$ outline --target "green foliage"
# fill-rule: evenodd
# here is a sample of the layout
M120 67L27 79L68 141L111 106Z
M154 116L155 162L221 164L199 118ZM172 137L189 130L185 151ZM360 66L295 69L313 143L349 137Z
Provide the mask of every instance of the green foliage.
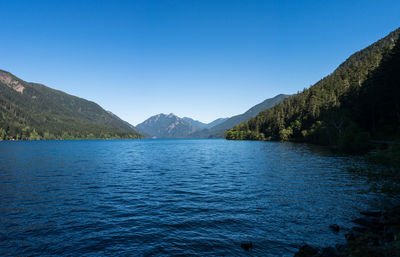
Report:
M28 139L29 140L40 140L42 137L37 133L35 129L33 129L30 133Z
M248 130L246 131L242 131L228 130L226 136L227 139L232 140L262 140L262 141L266 140L266 139L263 133L259 133L252 131Z
M365 153L372 148L369 142L370 140L369 134L367 132L363 132L358 126L357 124L353 123L352 123L348 126L347 126L343 133L339 136L339 148L342 152L351 153Z
M298 120L296 120L290 123L290 128L292 129L294 136L298 137L299 135L300 137L302 125L300 121Z
M288 141L293 134L293 131L291 127L289 126L288 128L284 128L279 131L279 137L281 141Z
M57 139L54 135L47 131L45 131L43 135L43 139L46 140L53 140Z
M114 115L104 110L98 105L94 103L44 86L39 84L25 82L7 72L0 70L0 140L8 139L13 140L68 139L107 138L140 138L140 136L131 126ZM25 88L22 92L16 91L15 85Z
M318 120L313 124L311 126L308 130L302 130L301 134L302 134L303 139L308 142L316 143L320 143L322 142L326 143L329 142L326 131L326 126L324 122Z
M0 141L3 140L7 140L8 139L6 131L2 128L0 128Z
M263 134L266 139L281 140L303 141L326 145L338 145L346 151L357 152L368 149L367 143L369 134L376 138L400 137L400 71L400 43L396 43L400 33L400 28L365 49L354 54L343 63L331 74L309 88L284 100L272 108L262 111L255 117L235 126L225 137L229 139L234 135L240 135L241 130L248 134Z

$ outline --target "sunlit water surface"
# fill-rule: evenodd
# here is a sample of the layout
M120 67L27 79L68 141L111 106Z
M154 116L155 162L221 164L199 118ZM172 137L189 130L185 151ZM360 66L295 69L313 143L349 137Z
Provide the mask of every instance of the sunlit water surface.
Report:
M360 210L368 208L376 202L376 195L360 193L368 188L364 180L348 172L346 168L358 160L353 157L337 156L314 146L288 143L213 140L80 140L68 141L0 142L0 256L51 255L96 256L105 255L132 256L163 256L168 255L227 256L292 256L298 246L304 242L318 246L325 246L343 242L343 232L335 234L328 228L333 223L350 228L350 219L358 216ZM241 242L253 242L254 246L248 253L240 247Z

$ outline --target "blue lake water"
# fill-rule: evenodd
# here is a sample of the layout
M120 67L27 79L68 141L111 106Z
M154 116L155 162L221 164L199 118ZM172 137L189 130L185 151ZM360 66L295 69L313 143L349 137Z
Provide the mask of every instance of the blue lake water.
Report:
M266 142L210 140L79 140L67 141L0 142L0 256L53 255L96 256L106 255L137 256L291 256L303 242L318 246L326 246L344 242L343 232L335 234L328 227L332 222L346 227L351 227L350 219L358 216L359 212L375 204L377 196L360 192L368 188L364 179L347 172L346 167L359 160L354 157L337 156L318 147L302 144ZM254 247L248 253L240 247L241 242L253 242Z

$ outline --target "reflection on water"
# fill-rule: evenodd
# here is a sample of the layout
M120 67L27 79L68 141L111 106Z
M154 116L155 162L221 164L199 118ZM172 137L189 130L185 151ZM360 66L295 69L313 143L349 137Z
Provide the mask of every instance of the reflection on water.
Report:
M342 242L344 235L332 233L328 226L333 223L350 227L349 220L371 204L375 195L359 193L366 189L365 181L348 173L345 168L355 161L354 157L337 156L320 148L309 145L286 143L212 140L85 140L71 141L0 142L0 255L113 255L196 255L200 256L217 255L292 256L299 244L304 242L321 246ZM253 241L254 248L246 253L239 245L245 241Z

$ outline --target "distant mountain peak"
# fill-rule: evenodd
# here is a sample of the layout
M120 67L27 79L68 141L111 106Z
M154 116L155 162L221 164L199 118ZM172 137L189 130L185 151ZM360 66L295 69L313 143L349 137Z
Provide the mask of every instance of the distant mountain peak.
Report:
M255 116L260 112L277 104L289 96L289 95L280 94L272 98L267 99L261 103L252 107L247 111L245 113L228 118L219 118L207 124L188 117L181 118L172 113L166 114L158 114L151 117L136 126L142 134L155 138L207 138L211 137L218 138L222 138L227 130L238 124L247 120Z
M149 118L136 126L143 133L152 137L161 138L183 138L197 130L194 126L182 119L172 113L166 114L160 113L162 114L155 115Z

